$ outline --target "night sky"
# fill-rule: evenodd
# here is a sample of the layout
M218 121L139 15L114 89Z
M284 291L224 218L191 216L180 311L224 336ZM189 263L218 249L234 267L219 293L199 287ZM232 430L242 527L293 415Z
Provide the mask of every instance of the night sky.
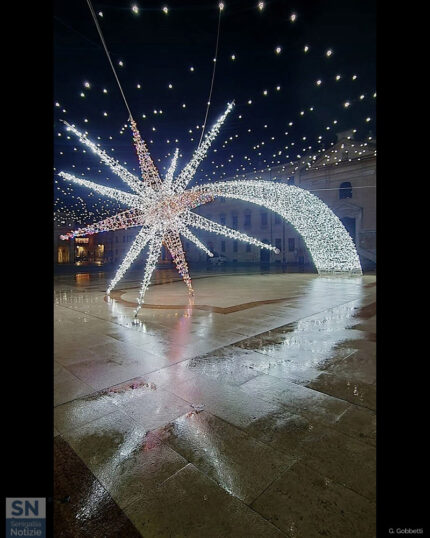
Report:
M218 57L206 132L224 110L228 101L235 100L235 106L198 172L194 183L219 180L298 160L298 155L312 155L329 147L336 139L336 132L356 128L355 138L363 140L376 136L375 118L376 98L375 50L376 10L374 1L336 0L298 2L266 1L262 10L258 8L259 1L226 1L221 17ZM215 50L219 10L217 2L134 2L105 1L92 3L131 111L159 169L164 175L176 146L180 149L179 167L186 164L199 142L209 94ZM57 0L54 5L54 172L64 171L107 185L124 187L109 169L83 150L77 139L65 130L60 118L74 124L131 171L138 170L130 129L126 127L128 114L86 2ZM119 207L55 176L55 209L72 208L75 215L103 217ZM138 6L138 14L133 13L132 5ZM161 9L168 6L167 14Z

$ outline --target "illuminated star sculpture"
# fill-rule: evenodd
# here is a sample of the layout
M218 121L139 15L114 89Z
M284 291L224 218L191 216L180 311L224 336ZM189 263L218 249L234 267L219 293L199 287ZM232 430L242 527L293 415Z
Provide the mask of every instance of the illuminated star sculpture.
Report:
M65 179L88 188L123 204L129 209L87 227L78 229L61 237L65 239L106 231L141 226L140 230L116 273L107 290L108 295L117 284L144 248L148 245L148 253L136 311L136 316L140 309L153 272L164 244L170 253L178 271L188 288L190 294L194 294L180 235L196 245L210 256L214 256L190 230L190 226L223 235L233 239L241 240L266 249L279 253L278 249L237 231L209 220L191 211L193 208L214 200L214 194L193 189L185 190L194 176L201 161L206 157L208 150L219 131L221 126L234 105L229 103L226 110L207 134L188 163L176 177L175 173L178 154L177 148L164 180L162 180L145 143L141 137L134 120L130 118L134 144L137 152L141 175L141 179L132 174L109 156L75 127L65 122L67 129L79 137L80 142L89 148L123 180L134 193L131 193L100 185L90 181L84 180L62 171L58 174Z

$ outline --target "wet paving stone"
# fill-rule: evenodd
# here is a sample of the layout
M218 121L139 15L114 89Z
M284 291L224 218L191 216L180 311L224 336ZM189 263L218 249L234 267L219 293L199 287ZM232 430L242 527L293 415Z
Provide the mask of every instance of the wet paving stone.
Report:
M351 405L345 401L299 385L288 381L284 379L280 379L267 375L261 375L240 386L241 391L245 392L252 398L258 398L270 402L279 403L286 407L291 411L301 414L312 419L316 419L323 422L334 423L341 414Z
M173 394L160 388L155 383L149 382L146 376L136 378L105 390L103 392L115 406L125 414L129 416L148 431L163 426L183 414L192 410L189 402L187 402Z
M154 433L206 475L210 477L224 489L239 499L248 504L258 496L270 483L295 462L295 459L260 442L222 420L204 411L200 412L194 411L177 419L172 423Z
M73 538L96 537L116 538L120 536L131 538L137 538L141 535L122 511L113 500L111 496L71 448L64 439L59 436L54 439L54 494L53 525L55 537Z
M212 353L183 361L175 365L145 375L145 378L155 383L161 387L177 382L191 381L201 377L215 380L221 384L228 383L226 384L237 386L261 374L255 367L256 361L247 355L239 356L232 351L230 347L226 347L221 350L229 350L232 356L230 357L216 351ZM259 361L261 356L251 353Z
M130 519L143 536L153 536L183 538L217 538L230 536L240 538L274 538L287 536L259 514L225 491L213 481L200 472L193 465L189 464L156 488L134 503L126 507L125 512Z
M168 478L187 464L186 460L153 435L149 434L132 420L121 412L117 411L75 430L67 432L64 437L73 449L108 491L116 502L122 508L140 498L143 494Z
M196 405L203 405L206 410L222 419L239 428L243 429L260 417L265 416L278 410L280 406L278 402L269 402L252 396L241 390L241 387L235 387L225 384L224 385L210 379L201 377L180 384L166 387L165 388L187 401Z
M353 405L349 407L338 419L333 426L336 430L374 446L376 445L376 414L374 411Z
M331 396L345 400L359 406L365 407L372 410L376 410L376 385L355 380L353 377L349 379L328 373L323 373L306 385L306 386L312 389Z
M370 355L361 350L354 350L353 352L348 354L336 361L330 361L324 371L329 374L333 374L344 379L356 381L371 384L376 383L376 358L374 354Z
M326 426L318 422L296 414L278 412L256 421L246 429L249 434L276 449L282 451L306 464L310 467L325 474L336 482L347 487L374 501L376 484L376 455L374 447L362 441L359 436L354 437L343 433L334 426Z
M118 410L117 406L115 406L105 394L95 393L83 398L76 399L58 406L54 408L54 425L58 431L62 433L86 424L96 419Z
M264 359L258 354L252 351L244 350L239 351L231 346L227 346L210 353L190 359L186 366L191 373L200 376L202 375L215 380L220 384L240 385L261 374L256 368Z
M356 313L356 317L360 318L361 319L367 319L371 318L376 315L376 302L372 302L372 303L366 305L360 308Z
M95 359L97 360L84 361L68 366L68 370L87 384L91 386L96 390L102 389L136 377L144 373L144 369L139 361L132 362L123 364L119 364L115 361L110 359Z
M296 463L277 480L252 504L252 508L262 515L281 529L289 536L296 538L319 538L323 536L334 538L376 538L376 516L375 505L356 493L334 482L325 476L323 471L319 472L308 468L300 463Z
M55 372L54 370L54 405L58 405L94 392L94 388L89 385L70 372L65 368L61 366L57 367Z

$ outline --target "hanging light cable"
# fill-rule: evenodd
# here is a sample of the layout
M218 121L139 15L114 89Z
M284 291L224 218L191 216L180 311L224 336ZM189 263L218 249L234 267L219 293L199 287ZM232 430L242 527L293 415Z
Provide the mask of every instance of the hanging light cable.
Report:
M111 67L113 72L119 88L125 104L129 114L130 119L133 119L132 114L124 93L112 61L107 47L100 27L97 18L90 0L87 0L88 5L98 32L106 54Z
M219 6L219 10L218 23L216 43L213 69L211 82L209 96L207 103L206 112L201 134L198 146L199 149L201 145L207 121L208 114L210 106L215 76L217 60L218 52L219 38L220 32L221 14L225 6L221 3Z

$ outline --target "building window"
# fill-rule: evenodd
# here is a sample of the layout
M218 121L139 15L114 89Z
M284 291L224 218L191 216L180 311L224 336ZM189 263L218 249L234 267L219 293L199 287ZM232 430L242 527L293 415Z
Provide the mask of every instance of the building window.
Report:
M295 184L294 177L292 177L288 178L288 182L287 180L288 185L293 185Z
M246 246L246 252L251 252L251 244L247 243Z
M251 226L251 214L245 214L244 225L247 227Z
M262 226L266 226L268 221L267 217L267 213L265 212L263 213L261 213L261 224Z
M282 217L277 213L275 213L275 217L274 221L276 225L277 224L281 223L282 219Z
M350 182L344 182L340 184L339 191L339 199L353 198L352 197L352 186Z
M221 241L221 252L225 252L226 250L226 243L223 239L223 241Z
M275 241L275 246L280 252L282 249L282 242L281 238L276 238Z
M220 197L220 201L221 203L225 203L226 202L226 198L224 197Z
M123 243L124 242L126 242L126 238L124 235L122 238Z
M238 242L236 239L233 243L233 252L238 252Z
M235 214L232 218L232 227L233 229L237 229L238 227L238 216L236 215Z
M295 250L295 238L289 238L288 241L288 251L291 252Z
M226 223L226 218L225 214L221 214L220 217L220 223L221 225L225 225Z

